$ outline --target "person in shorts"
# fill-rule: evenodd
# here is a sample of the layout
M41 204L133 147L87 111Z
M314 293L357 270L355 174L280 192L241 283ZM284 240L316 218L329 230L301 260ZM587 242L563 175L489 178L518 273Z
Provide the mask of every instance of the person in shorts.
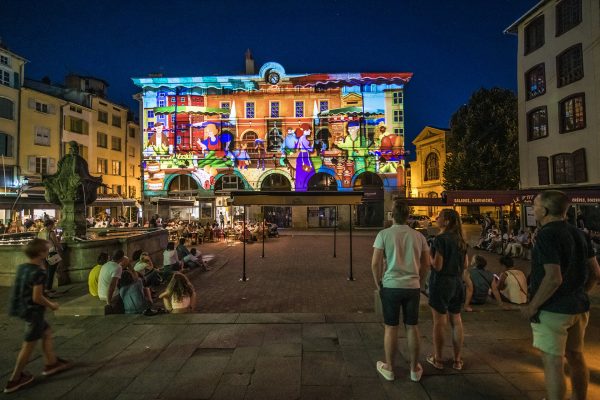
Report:
M410 363L410 375L412 381L419 381L423 370L418 361L419 353L419 341L418 320L421 282L424 278L429 266L430 257L429 248L426 239L422 234L406 225L410 209L407 203L396 199L392 213L394 224L390 227L379 232L373 245L374 249L372 260L372 271L376 286L380 293L384 318L385 329L384 336L385 362L377 361L377 371L387 380L394 380L394 361L397 348L399 317L401 311L407 334Z
M545 382L548 400L563 400L566 396L564 364L565 357L569 365L572 390L572 399L582 400L587 398L587 390L589 379L589 373L584 356L584 337L589 318L590 303L588 293L600 277L600 268L594 254L590 240L582 231L566 222L566 215L570 204L565 193L555 190L546 190L534 198L534 215L540 226L534 243L529 287L530 303L522 309L523 316L530 320L533 334L533 346L541 351L544 368Z
M56 356L53 347L53 341L51 329L44 317L46 307L56 311L60 306L44 296L44 288L47 278L46 265L45 261L49 253L50 243L43 239L35 238L25 246L24 252L30 261L18 266L9 304L9 314L20 318L25 321L24 340L16 361L14 370L5 388L3 393L11 393L31 383L34 379L32 375L24 370L38 341L42 339L42 346L45 363L42 375L49 376L69 368L71 363Z
M454 356L452 368L456 370L463 370L462 350L463 342L463 328L461 316L461 309L465 299L463 280L464 271L468 265L467 254L467 245L464 239L460 217L456 211L451 209L442 209L436 221L442 232L434 239L432 246L432 269L429 280L429 305L432 311L433 323L433 353L425 358L433 367L440 370L444 368L442 361L442 352L444 345L444 334L449 321L452 331L452 340Z

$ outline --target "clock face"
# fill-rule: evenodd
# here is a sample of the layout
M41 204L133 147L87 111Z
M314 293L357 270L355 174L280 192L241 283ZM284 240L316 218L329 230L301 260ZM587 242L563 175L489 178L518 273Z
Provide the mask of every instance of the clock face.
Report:
M267 81L271 84L275 85L276 84L280 81L280 77L278 73L276 72L270 72L267 77Z

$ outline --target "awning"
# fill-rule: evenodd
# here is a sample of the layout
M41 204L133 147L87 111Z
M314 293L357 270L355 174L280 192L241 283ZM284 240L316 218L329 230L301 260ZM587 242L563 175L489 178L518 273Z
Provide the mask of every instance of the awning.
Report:
M230 111L229 109L221 108L208 107L194 106L178 106L177 108L174 106L168 106L166 107L158 107L154 109L154 114L172 114L176 112L181 113L208 115L228 114Z
M380 115L384 115L386 111L379 109L365 109L363 113L363 107L352 106L340 108L332 109L319 113L319 117L334 116L340 115L355 116L363 116Z
M413 197L415 198L404 198L400 199L406 201L409 206L447 206L447 204L443 204L441 198L417 197Z
M261 192L249 191L232 191L230 195L233 200L233 205L237 206L254 205L274 205L291 206L328 205L357 205L362 203L364 192L333 192L323 191L299 192L265 191Z
M573 190L556 188L556 189L564 192L567 196L571 204L600 204L600 189L575 189ZM544 190L537 190L533 189L531 190L526 190L520 191L521 202L526 203L532 204L535 197Z
M166 198L158 197L150 197L150 204L167 205L171 206L190 207L195 207L195 200L191 199Z
M136 206L136 199L107 198L97 198L94 202L87 205L93 207L117 207L121 206L126 207L131 207Z
M9 193L5 195L0 195L0 208L5 210L10 209L20 210L25 209L59 209L62 208L58 205L53 204L46 201L43 195L35 195L24 193L17 198L17 193Z
M446 205L467 206L471 205L484 206L488 205L493 206L507 205L521 201L520 200L519 191L514 190L467 190L463 191L449 191L446 193L447 197Z

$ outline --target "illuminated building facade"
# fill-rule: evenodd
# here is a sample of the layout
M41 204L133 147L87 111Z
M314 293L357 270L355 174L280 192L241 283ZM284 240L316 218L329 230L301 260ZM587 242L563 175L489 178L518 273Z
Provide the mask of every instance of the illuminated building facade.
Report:
M227 205L228 191L235 190L273 191L358 190L365 192L365 202L355 211L355 222L365 226L383 226L384 202L404 193L404 86L412 77L411 73L288 74L280 64L270 62L263 65L257 74L230 76L183 77L175 78L159 77L133 78L134 83L143 90L139 95L143 142L143 188L148 211L156 211L163 216L197 218L203 221L218 220L221 212L229 222L240 214ZM306 227L332 225L334 211L326 207L299 207L293 210L269 208L250 210L249 218L259 218L262 214L283 226ZM169 199L194 199L194 207L177 207ZM149 207L149 203L157 199L158 205Z

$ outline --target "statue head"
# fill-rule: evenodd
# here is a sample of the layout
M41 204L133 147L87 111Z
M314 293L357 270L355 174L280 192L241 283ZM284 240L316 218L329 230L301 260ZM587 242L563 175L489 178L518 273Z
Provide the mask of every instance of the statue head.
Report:
M69 154L74 155L79 155L79 144L75 141L70 141L69 144Z

